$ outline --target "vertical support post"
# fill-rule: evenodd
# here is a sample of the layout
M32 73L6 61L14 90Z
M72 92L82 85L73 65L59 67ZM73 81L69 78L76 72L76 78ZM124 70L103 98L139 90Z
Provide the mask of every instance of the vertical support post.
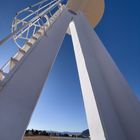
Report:
M20 140L24 137L24 133L26 129L30 119L33 111L39 98L43 85L47 78L53 63L58 52L65 35L67 29L71 20L71 15L66 8L62 13L58 19L52 26L52 28L49 28L46 33L48 35L42 37L25 55L23 59L19 62L16 68L11 71L12 72L9 76L9 80L5 83L0 92L0 140Z
M140 135L139 131L140 129L140 120L139 122L140 114L140 104L136 98L132 91L115 64L111 57L98 37L82 13L78 13L73 20L70 25L70 27L74 49L78 70L81 87L84 101L85 108L87 116L87 120L89 127L91 138L93 140L140 140Z
M97 106L94 95L92 88L92 87L89 76L85 62L82 50L81 51L81 46L80 42L74 22L72 21L69 26L72 38L74 50L76 60L79 76L83 97L85 108L87 119L88 124L90 133L91 140L105 140L104 130L103 129L100 118Z

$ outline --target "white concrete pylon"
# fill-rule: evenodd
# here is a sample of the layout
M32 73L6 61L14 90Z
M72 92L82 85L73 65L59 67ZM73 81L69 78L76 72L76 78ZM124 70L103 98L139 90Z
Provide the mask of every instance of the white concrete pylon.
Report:
M92 87L89 76L85 62L85 61L81 48L81 46L80 41L77 32L74 22L75 21L72 21L69 26L72 38L74 50L76 60L77 64L77 65L79 76L83 97L85 108L86 113L87 117L88 127L89 125L90 136L92 140L105 140L104 130L103 130L99 114L97 106L92 88Z
M92 27L88 22L82 13L78 13L73 19L73 22L70 23L70 27L72 39L74 46L74 51L76 59L78 70L81 87L83 96L84 103L87 116L87 120L91 137L91 140L139 140L140 136L139 129L140 131L140 104L124 78L115 64L111 57L98 37Z
M39 98L43 85L47 78L55 59L65 35L68 26L71 20L71 13L69 13L67 9L65 9L54 24L53 23L52 27L47 30L45 35L38 41L32 47L25 55L23 59L14 67L9 75L7 75L8 80L5 82L0 91L0 140L19 140L23 139L24 135L24 133L27 127L34 109Z

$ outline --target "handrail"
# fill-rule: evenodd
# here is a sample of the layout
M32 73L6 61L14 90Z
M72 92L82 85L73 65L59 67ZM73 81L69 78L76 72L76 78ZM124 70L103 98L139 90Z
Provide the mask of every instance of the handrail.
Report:
M45 25L41 26L39 30L23 45L22 49L24 53L22 55L22 52L20 47L19 49L12 58L8 60L0 69L0 82L2 82L5 78L8 73L13 69L14 66L15 68L16 63L21 60L21 59L24 55L37 40L44 34L45 30L47 30L55 21L61 13L63 10L65 6L61 5L61 7L58 7L58 11L57 9L56 12L49 18L48 19ZM41 16L46 16L47 13L58 5L62 0L57 0L56 2L51 5L46 9L39 14L39 15L32 19L31 18L31 22L30 24L35 24L35 23L39 18ZM21 33L24 33L24 28L25 30L29 27L27 26L31 26L29 24L28 22L25 26L20 29L19 29L12 33L7 37L0 42L5 43L9 38L9 36L11 37L15 35L17 33L20 33L21 30ZM38 34L38 32L41 32L41 34L39 34L39 37ZM38 36L37 38L36 39L36 34ZM19 35L21 34L17 34ZM25 51L26 49L27 51Z
M63 1L61 0L55 0L52 2L57 1L45 10L42 12L37 16L32 19L31 20L30 22L25 24L24 26L17 30L12 33L11 33L3 39L1 40L0 41L0 46L10 39L11 38L16 34L18 33L28 26L33 22L34 22L40 18L41 17L48 13L48 12L56 6L61 2Z

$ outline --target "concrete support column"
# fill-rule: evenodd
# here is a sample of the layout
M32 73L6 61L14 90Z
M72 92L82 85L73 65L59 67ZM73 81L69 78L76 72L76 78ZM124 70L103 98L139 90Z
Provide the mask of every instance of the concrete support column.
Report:
M140 140L140 104L124 78L115 64L111 57L98 37L92 27L85 18L82 13L80 13L74 17L73 22L70 23L70 28L73 42L74 46L74 50L77 64L79 76L83 97L86 112L87 116L87 120L89 127L91 138L93 140Z
M70 21L71 21L71 14L65 9L61 15L56 21L49 29L46 33L29 51L17 66L12 72L9 78L9 79L2 88L0 92L0 140L20 140L23 138L24 134L25 131L30 119L33 111L40 95L43 85L48 75L56 56L58 52L65 35L67 29Z

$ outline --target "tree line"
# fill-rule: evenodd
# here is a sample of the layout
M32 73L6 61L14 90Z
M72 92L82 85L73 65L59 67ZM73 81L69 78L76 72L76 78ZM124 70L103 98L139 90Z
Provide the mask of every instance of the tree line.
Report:
M64 133L56 132L48 132L44 130L37 130L31 129L33 130L26 130L25 135L26 136L53 136L66 137L79 137L76 135L70 135L66 133L62 134Z

